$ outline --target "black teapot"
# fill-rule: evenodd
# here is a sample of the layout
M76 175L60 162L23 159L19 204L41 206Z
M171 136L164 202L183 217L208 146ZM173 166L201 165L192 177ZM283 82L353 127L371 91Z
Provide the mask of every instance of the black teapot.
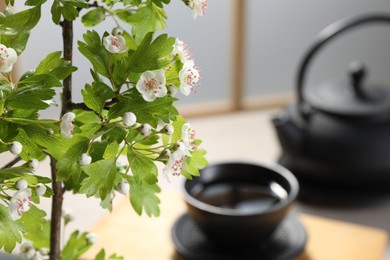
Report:
M313 58L328 41L348 30L363 24L384 23L390 23L390 15L365 15L341 20L332 24L319 33L313 45L309 48L301 62L299 67L296 84L297 102L289 106L272 119L281 148L282 152L278 162L295 174L302 186L306 184L317 184L323 187L360 190L368 188L374 190L380 188L390 189L390 89L377 86L367 86L364 81L366 70L362 64L353 61L349 69L350 79L345 82L330 82L317 86L304 87L306 72L309 65Z

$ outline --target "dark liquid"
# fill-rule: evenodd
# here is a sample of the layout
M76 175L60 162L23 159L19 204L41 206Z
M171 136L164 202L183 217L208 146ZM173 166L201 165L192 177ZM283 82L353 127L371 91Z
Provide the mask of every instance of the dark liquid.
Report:
M242 183L215 183L211 185L205 186L196 193L192 195L202 202L222 208L236 209L242 212L256 212L265 210L280 202L284 198L276 193L268 186L264 186L256 184Z

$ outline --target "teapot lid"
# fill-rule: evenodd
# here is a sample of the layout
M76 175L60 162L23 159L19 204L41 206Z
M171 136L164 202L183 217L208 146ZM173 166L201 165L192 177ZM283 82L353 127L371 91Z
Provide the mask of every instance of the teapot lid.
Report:
M363 81L366 74L366 70L363 64L358 62L354 62L349 65L350 82L345 82L339 81L327 82L311 88L307 88L307 102L314 108L325 112L342 116L367 118L371 119L380 117L381 118L390 116L390 90L377 86L367 86L363 85Z

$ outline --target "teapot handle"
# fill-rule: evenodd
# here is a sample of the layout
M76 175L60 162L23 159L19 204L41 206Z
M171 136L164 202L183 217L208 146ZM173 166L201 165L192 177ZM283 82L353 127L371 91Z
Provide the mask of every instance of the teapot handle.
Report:
M390 23L390 16L385 14L376 14L372 15L366 15L355 17L343 19L335 22L329 25L322 30L316 37L314 42L308 50L304 56L300 64L296 83L298 96L298 109L303 118L307 118L310 113L310 106L306 101L303 92L304 84L307 68L315 55L328 41L346 31L351 28L367 23L384 22Z

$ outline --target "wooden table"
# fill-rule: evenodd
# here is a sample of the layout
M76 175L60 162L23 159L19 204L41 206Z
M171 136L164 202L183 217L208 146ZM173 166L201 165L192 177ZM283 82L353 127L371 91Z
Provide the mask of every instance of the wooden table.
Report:
M142 260L168 260L177 258L171 236L171 229L175 221L185 210L185 205L181 193L177 190L167 190L160 193L161 205L161 215L157 218L150 218L145 215L140 217L134 213L127 198L117 204L112 213L104 217L91 231L97 233L98 241L82 259L92 259L101 248L105 248L107 253L116 253L123 256L127 259ZM333 220L306 214L300 214L300 219L308 232L308 241L304 253L297 259L302 260L382 260L386 248L388 236L387 232L380 229Z

